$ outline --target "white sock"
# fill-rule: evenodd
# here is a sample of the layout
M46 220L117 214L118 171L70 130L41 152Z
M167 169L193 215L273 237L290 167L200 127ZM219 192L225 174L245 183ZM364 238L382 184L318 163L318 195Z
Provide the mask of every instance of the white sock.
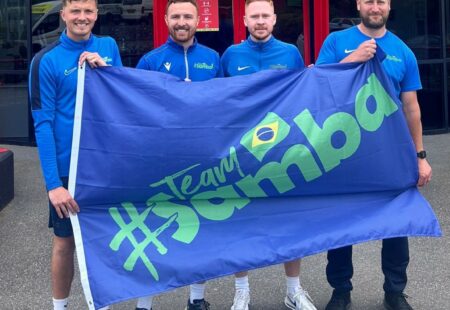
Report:
M54 310L67 310L68 298L61 299L57 299L53 298L53 304Z
M248 274L247 276L241 277L235 277L235 289L238 290L250 290L249 287L249 283Z
M110 310L110 307L108 306L104 306L106 307L99 308L98 310Z
M149 310L152 308L152 304L153 296L146 296L138 298L137 305L136 307L139 308L143 308Z
M194 300L204 299L204 294L206 285L204 284L206 283L197 283L195 284L191 284L190 287L190 301L192 304Z
M292 277L286 276L286 280L287 294L288 295L292 297L293 296L299 291L300 287L300 278L298 277Z

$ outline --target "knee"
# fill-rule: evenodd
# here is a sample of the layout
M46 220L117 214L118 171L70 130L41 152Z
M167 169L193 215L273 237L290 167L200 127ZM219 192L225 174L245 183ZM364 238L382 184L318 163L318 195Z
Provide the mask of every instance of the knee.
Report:
M53 245L53 255L62 256L66 257L69 256L73 256L74 250L75 250L75 246L73 237L66 238L56 237L55 235Z

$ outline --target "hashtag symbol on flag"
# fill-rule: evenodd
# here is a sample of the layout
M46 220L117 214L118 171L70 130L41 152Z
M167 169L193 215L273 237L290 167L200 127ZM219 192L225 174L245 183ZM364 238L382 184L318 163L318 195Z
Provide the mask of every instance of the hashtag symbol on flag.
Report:
M110 248L115 251L118 251L122 243L127 239L128 239L134 249L125 262L123 266L125 270L132 271L139 258L143 263L156 281L159 281L159 275L155 267L145 253L145 249L151 244L155 246L157 251L162 255L167 254L167 248L158 240L158 236L172 224L177 219L178 215L175 214L168 218L166 222L154 231L152 232L145 223L145 221L154 205L147 208L140 214L136 208L132 203L121 203L122 206L126 211L130 219L129 223L126 223L124 219L121 215L119 209L114 207L109 209L109 213L116 223L120 228L120 230L114 237L110 243ZM139 243L134 234L134 230L139 230L144 234L145 239Z

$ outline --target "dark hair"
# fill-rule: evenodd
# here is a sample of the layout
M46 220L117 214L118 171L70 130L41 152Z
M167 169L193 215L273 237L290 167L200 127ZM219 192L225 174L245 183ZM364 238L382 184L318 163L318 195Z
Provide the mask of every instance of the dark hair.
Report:
M167 14L169 6L176 3L191 3L196 9L198 13L199 9L199 8L196 0L168 0L166 7L165 13Z
M86 2L90 0L62 0L62 7L66 7L68 3L77 2ZM96 0L94 0L94 1L97 7L98 4L98 1Z

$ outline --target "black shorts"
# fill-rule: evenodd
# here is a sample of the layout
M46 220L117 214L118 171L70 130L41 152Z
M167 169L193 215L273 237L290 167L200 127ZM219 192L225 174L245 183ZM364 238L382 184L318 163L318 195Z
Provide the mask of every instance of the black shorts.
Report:
M63 219L59 218L57 212L49 200L49 222L48 226L49 228L53 228L54 234L55 235L59 237L69 237L73 236L73 231L71 223L70 218L66 218L64 217ZM68 189L68 177L64 177L60 179L63 183L64 188Z

